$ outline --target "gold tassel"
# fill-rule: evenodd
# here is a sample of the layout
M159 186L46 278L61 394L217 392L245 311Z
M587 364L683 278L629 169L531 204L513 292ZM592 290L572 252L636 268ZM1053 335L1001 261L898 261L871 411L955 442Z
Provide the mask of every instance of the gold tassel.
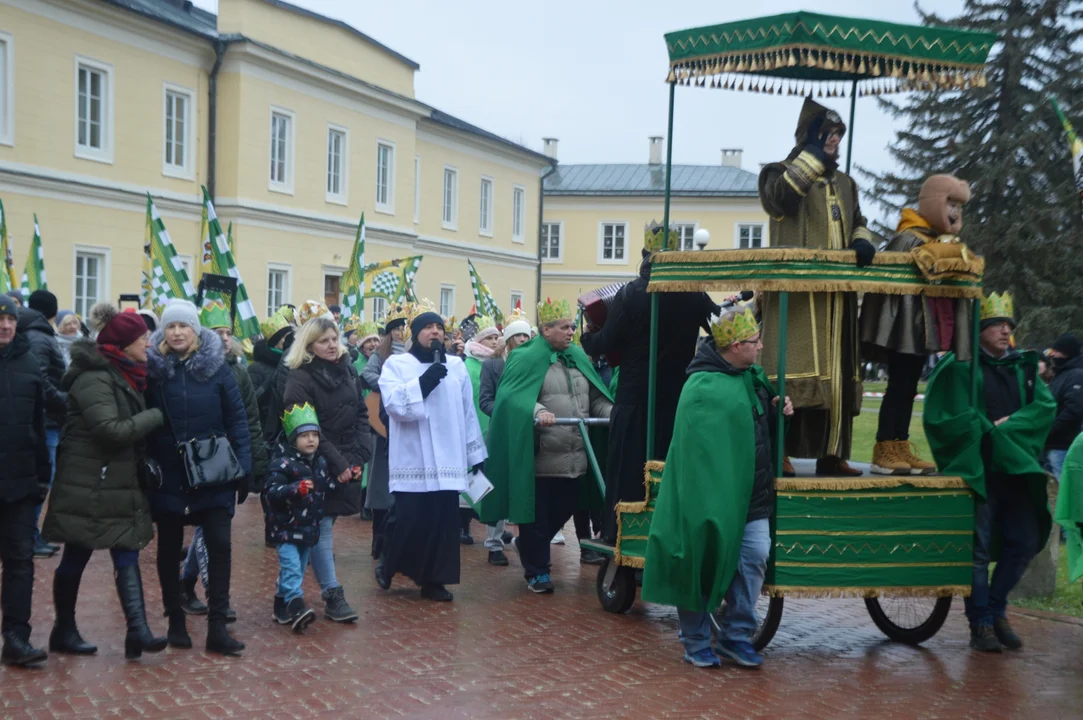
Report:
M787 50L787 67L793 67L797 65L797 60L794 56L794 54L791 50Z
M870 62L872 72L870 73L875 77L880 77L882 74L882 62L878 59L871 59Z
M920 76L923 82L929 83L932 79L928 70L927 66L923 64L922 69Z
M857 70L858 74L865 75L867 74L867 67L865 57L861 56L858 63Z
M744 57L745 56L741 56L736 68L735 72L740 73L744 73L746 70L746 65Z
M827 54L826 59L823 63L822 67L826 70L835 70L834 58L833 54Z
M844 56L843 66L843 71L846 73L854 73L854 67L853 62L851 57L847 55L848 56Z
M667 83L671 83L675 82L676 78L675 74L672 68L671 68L667 76L666 81Z
M974 85L979 88L985 88L987 85L986 79L984 71L978 71L974 80Z
M816 95L820 98L823 98L823 92L822 87L818 89L818 94Z
M752 60L750 66L750 72L757 73L761 71L760 56L758 55L753 55Z

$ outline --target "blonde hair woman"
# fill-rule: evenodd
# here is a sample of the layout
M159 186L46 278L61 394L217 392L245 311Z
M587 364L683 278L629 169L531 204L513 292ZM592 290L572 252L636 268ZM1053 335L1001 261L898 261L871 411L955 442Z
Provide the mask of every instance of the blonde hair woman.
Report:
M283 401L284 408L309 403L316 409L321 431L320 453L326 460L331 474L341 484L326 498L318 545L312 548L310 563L320 585L328 619L339 622L354 622L359 617L347 603L335 573L332 528L337 517L361 514L361 468L372 455L371 438L368 413L362 394L362 383L341 338L337 324L325 317L314 317L300 327L284 361L289 370Z

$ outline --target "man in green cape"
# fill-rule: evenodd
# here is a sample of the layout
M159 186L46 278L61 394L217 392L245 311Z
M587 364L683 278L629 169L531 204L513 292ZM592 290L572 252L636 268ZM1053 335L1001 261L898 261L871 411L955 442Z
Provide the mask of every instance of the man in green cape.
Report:
M1032 558L1039 552L1050 532L1051 520L1047 505L1047 475L1038 463L1056 412L1056 404L1044 382L1037 378L1038 356L1032 352L1017 352L1010 347L1015 324L1010 295L993 294L982 301L977 402L972 402L972 364L958 361L950 352L940 361L927 386L923 423L933 456L942 474L962 477L976 493L972 593L964 602L971 629L971 648L988 652L1022 648L1022 643L1004 616L1009 593L1020 580ZM998 560L990 581L989 572L991 560Z
M548 300L538 309L540 334L510 353L498 388L489 429L486 473L495 487L479 506L481 522L494 523L504 518L520 526L516 544L529 588L536 593L552 593L554 588L550 578L550 539L564 526L596 484L589 478L590 468L585 447L577 426L554 426L556 417L609 417L613 399L584 351L571 343L575 329L572 312L566 300L555 304ZM596 507L602 506L599 492L593 492Z
M718 667L721 655L747 668L761 665L762 659L749 642L758 625L755 608L763 583L771 544L770 520L775 498L772 461L775 432L771 408L779 398L755 358L763 347L760 328L750 308L728 312L711 325L712 337L701 339L678 404L673 437L670 445L649 534L642 591L644 601L677 606L685 660L698 667ZM720 621L722 632L716 652L711 646L709 612L719 607L724 597L727 602ZM788 397L783 408L786 416L794 414Z

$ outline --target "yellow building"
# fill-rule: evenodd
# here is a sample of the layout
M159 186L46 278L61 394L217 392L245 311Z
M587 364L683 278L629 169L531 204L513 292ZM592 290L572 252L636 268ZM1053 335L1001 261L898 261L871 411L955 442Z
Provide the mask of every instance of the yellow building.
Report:
M648 164L560 164L544 181L543 220L539 251L542 262L542 295L574 302L581 293L601 286L629 281L638 274L645 227L653 221L662 223L664 215L665 168L662 156L663 138L650 137ZM708 249L762 247L768 244L767 217L758 200L757 174L741 169L741 150L724 149L719 165L674 165L671 187L671 223L679 232L682 250L704 249L693 242L696 231L704 228L709 234ZM557 140L545 138L546 153L556 160Z
M261 316L281 304L315 298L336 299L361 213L367 218L367 262L423 254L415 288L448 314L465 315L473 301L466 260L470 258L504 310L521 298L525 308L537 301L540 177L554 161L433 108L413 97L417 64L346 24L277 0L220 0L217 17L182 0L0 0L0 188L17 268L21 268L32 234L32 214L39 217L49 286L63 307L84 314L96 302L139 291L146 193L151 194L176 247L194 280L198 274L201 184L208 187L223 225L233 222L236 259L256 311ZM369 301L367 315L383 311L382 303Z

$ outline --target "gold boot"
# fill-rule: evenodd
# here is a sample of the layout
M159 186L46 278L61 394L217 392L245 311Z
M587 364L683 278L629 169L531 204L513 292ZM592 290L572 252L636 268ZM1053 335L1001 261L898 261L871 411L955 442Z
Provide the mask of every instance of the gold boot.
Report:
M893 441L877 442L874 448L870 471L875 474L886 475L908 475L912 474L911 466L899 451L899 445L904 443Z
M924 460L914 452L915 446L910 441L895 441L897 455L910 466L912 475L931 475L935 473L937 469L935 463Z

